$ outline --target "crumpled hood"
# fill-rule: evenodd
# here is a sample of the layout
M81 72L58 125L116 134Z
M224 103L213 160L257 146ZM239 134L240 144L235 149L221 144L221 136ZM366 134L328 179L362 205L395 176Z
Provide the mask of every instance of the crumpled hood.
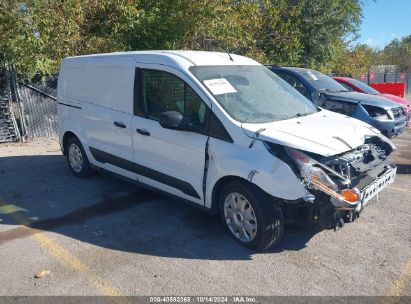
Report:
M353 118L329 111L323 109L316 113L306 116L279 121L261 124L242 123L242 127L246 134L251 137L256 137L255 131L262 129L266 129L260 132L259 139L270 142L314 153L325 156L330 156L342 153L353 149L363 144L366 137L379 136L392 145L390 141L386 138L376 129L365 123Z
M385 98L374 95L367 94L356 92L343 92L337 93L325 92L324 95L329 99L334 100L347 101L355 103L359 103L367 105L375 106L387 109L398 108L398 104Z

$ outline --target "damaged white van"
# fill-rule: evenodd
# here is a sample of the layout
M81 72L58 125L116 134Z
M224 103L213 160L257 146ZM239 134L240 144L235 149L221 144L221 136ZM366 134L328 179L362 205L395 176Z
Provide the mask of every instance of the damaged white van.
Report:
M389 156L395 149L392 143L376 129L358 120L316 107L287 83L256 61L233 54L209 52L179 51L146 51L93 55L67 58L63 60L58 81L58 107L60 144L74 175L82 177L90 175L96 169L110 172L147 187L153 188L193 203L219 216L232 237L248 248L261 251L274 247L281 238L285 222L313 222L324 228L337 228L355 219L366 204L389 184L395 180L396 168Z

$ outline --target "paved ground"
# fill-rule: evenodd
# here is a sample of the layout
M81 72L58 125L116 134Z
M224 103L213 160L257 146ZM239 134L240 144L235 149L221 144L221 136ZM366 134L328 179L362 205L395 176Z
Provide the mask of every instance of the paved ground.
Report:
M411 295L410 281L411 271L411 129L395 140L398 150L396 161L399 166L396 182L380 196L380 200L369 205L358 220L338 231L319 231L311 227L287 227L287 233L275 253L257 254L245 249L232 240L224 231L218 220L182 203L136 187L109 176L98 175L88 179L79 179L72 176L54 139L39 140L26 144L0 145L0 295L236 295ZM35 279L34 274L47 269L52 273L45 278Z

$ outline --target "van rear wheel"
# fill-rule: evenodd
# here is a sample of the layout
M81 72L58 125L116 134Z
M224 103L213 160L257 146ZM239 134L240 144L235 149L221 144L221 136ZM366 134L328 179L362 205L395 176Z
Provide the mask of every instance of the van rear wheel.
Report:
M68 164L73 174L78 177L86 177L91 176L94 172L89 162L86 154L80 142L77 138L73 137L68 140L65 150L66 150Z
M256 186L252 184L247 184L235 181L225 186L222 191L220 197L220 216L230 235L237 241L246 247L258 251L266 251L275 247L282 237L284 226L284 221L282 212L271 197Z

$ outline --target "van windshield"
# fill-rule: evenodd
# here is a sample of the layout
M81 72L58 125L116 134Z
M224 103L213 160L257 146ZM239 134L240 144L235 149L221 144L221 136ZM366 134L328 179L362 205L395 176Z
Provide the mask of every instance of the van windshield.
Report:
M316 108L312 103L286 82L262 65L251 66L241 65L236 66L232 65L228 66L194 66L189 69L193 74L208 90L231 117L240 122L249 123L264 123L287 119L294 117L302 116L317 112Z

